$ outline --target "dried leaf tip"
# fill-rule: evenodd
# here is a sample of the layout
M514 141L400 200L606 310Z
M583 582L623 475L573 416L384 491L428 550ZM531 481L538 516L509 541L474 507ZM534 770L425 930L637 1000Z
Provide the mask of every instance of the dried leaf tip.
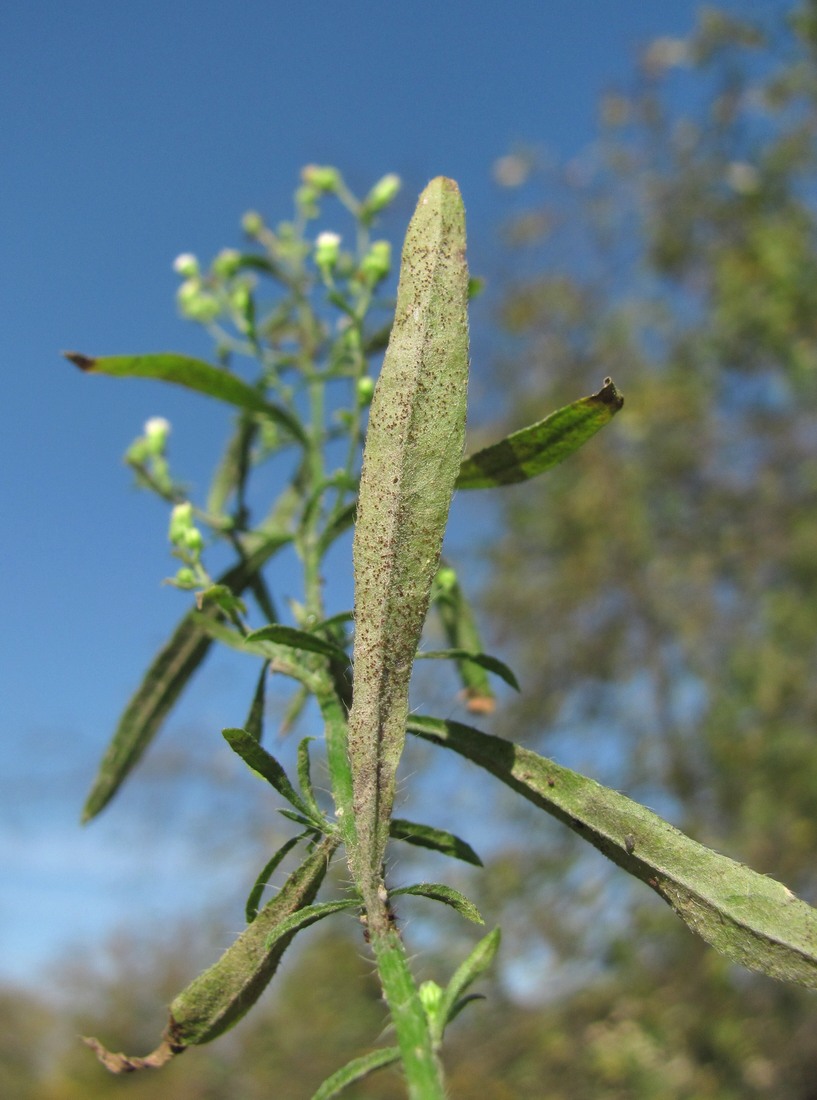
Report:
M96 359L76 352L63 352L63 356L81 370L86 371L94 369L96 363Z

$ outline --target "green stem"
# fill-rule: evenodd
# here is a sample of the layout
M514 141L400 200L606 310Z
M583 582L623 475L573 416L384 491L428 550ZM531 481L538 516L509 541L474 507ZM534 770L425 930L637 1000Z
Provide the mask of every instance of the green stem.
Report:
M317 622L324 618L320 569L321 565L319 531L319 525L322 514L321 506L308 509L299 543L304 565L305 602L308 616ZM319 374L312 374L309 380L310 417L308 462L308 497L314 492L324 479L323 437L324 433L324 398L325 382Z
M376 959L381 983L398 1039L402 1062L406 1076L410 1100L444 1100L445 1090L442 1067L436 1054L426 1015L409 969L403 944L390 920L381 931L371 927L371 909L369 913L371 942Z

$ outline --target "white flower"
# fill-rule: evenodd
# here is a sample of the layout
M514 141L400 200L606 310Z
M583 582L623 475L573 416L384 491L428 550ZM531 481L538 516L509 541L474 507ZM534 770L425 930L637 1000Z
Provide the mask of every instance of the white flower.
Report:
M323 231L318 236L316 240L316 248L329 250L338 248L341 241L341 236L335 232L329 231Z
M159 416L148 418L144 425L144 433L149 439L158 436L165 437L170 434L171 428L171 424L166 418Z
M199 272L199 266L197 258L193 253L181 253L173 262L173 268L176 273L186 278L196 276Z

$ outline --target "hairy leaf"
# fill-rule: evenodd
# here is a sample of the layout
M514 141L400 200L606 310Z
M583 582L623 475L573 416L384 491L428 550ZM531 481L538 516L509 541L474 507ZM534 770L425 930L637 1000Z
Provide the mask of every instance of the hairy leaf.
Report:
M102 762L83 810L82 821L89 821L105 807L145 751L192 676L203 661L211 645L211 638L202 628L202 624L217 623L217 609L212 608L202 612L192 610L182 619L171 637L158 653L149 667L139 687L126 706ZM218 580L235 592L241 592L272 554L291 539L289 534L271 535L260 544L256 552L223 574Z
M304 429L296 418L281 406L268 402L259 391L228 371L192 357L171 353L162 353L126 356L92 357L70 351L64 356L83 371L117 377L138 377L159 380L175 384L253 412L261 413L277 423L301 443L307 442Z
M287 647L318 653L336 660L348 663L348 655L341 647L312 633L280 624L274 623L258 629L247 634L245 640L250 643L257 642L270 642Z
M341 1095L346 1087L365 1078L378 1069L394 1064L400 1060L400 1051L397 1046L378 1049L352 1060L325 1080L313 1095L311 1100L330 1100Z
M354 693L349 722L349 756L353 766L357 877L368 906L375 906L393 799L395 773L404 742L409 679L435 573L463 446L468 363L467 288L464 209L456 183L440 177L431 182L421 196L404 244L394 326L371 406L354 539L355 601Z
M171 1004L169 1021L162 1042L153 1053L143 1058L109 1052L95 1039L86 1039L102 1063L112 1072L120 1074L144 1068L158 1068L187 1047L212 1041L239 1021L257 1000L272 978L285 951L297 930L290 918L311 905L323 880L338 842L336 838L326 838L288 878L279 892L238 937L217 962L196 978Z
M276 759L261 746L253 735L245 730L236 728L222 730L222 734L229 745L244 761L247 765L270 783L274 789L304 816L308 823L311 819L311 810L296 791L283 768ZM319 828L323 828L323 821L320 817L317 823Z
M455 722L412 716L408 729L419 736L450 748L478 764L575 831L626 871L645 882L673 908L690 929L731 960L779 979L817 988L817 912L781 884L697 843L646 808L619 793L517 745Z
M401 819L393 818L390 824L390 836L394 839L399 839L416 846L433 850L476 866L483 866L481 859L469 844L454 834L447 831Z
M551 414L543 420L511 434L504 439L464 459L457 480L457 489L487 488L522 482L536 476L567 458L613 418L624 402L611 379L607 377L599 393L581 399Z
M479 942L464 961L457 969L444 990L437 1015L437 1041L441 1042L446 1025L461 1011L465 1003L463 996L466 989L490 967L499 948L501 933L497 927Z
M452 659L464 662L470 662L488 671L492 672L517 691L521 690L518 682L514 673L504 662L488 654L458 649L450 649L435 651L422 651L417 654L417 659Z
M478 924L483 924L484 922L476 906L460 892L455 889L444 884L434 883L421 883L412 886L399 888L389 892L390 897L405 895L421 896L441 902L453 908L468 920Z

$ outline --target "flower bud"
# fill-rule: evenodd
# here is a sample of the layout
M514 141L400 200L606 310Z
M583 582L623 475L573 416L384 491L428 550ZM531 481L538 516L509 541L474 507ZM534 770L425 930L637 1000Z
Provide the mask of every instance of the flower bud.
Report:
M212 271L217 275L223 278L229 278L235 275L240 265L241 259L241 255L236 249L225 248L219 252L213 261L212 266Z
M319 192L326 192L330 193L336 191L341 181L340 174L337 169L327 166L308 165L302 170L301 177L304 183L310 186Z
M154 455L161 454L167 442L168 437L171 431L171 426L169 421L163 417L157 416L148 419L144 425L144 436L147 443L149 452Z
M204 538L200 530L196 526L191 526L185 530L182 541L183 547L197 554L204 548Z
M391 269L391 246L389 241L379 240L372 243L369 250L361 262L361 271L371 283L378 282L387 276Z
M334 267L338 259L341 237L337 233L326 231L319 234L315 243L315 261L320 269L327 272Z
M443 996L443 990L436 982L429 980L422 983L419 987L418 992L421 1003L428 1019L433 1019L438 1015Z
M306 184L296 189L295 196L296 205L305 217L314 218L318 216L319 211L317 200L320 192L309 184Z
M207 323L215 319L221 311L220 303L213 295L203 291L200 278L188 278L178 289L176 297L179 310L183 316L190 320Z
M436 578L436 583L439 589L444 592L450 592L457 586L457 575L455 570L449 566L443 566L438 571Z
M367 376L359 379L356 384L356 388L358 400L361 406L368 406L371 402L373 396L375 385L374 380Z
M193 515L191 502L185 501L174 506L171 512L169 526L169 541L174 544L183 544L187 533L193 526Z
M241 226L244 233L248 236L253 238L258 236L264 228L264 224L262 216L257 211L248 211L243 216L241 222Z
M197 258L193 253L183 253L176 257L173 263L173 268L175 272L185 278L189 279L198 276L199 272L199 266Z
M371 214L379 212L392 202L403 184L398 174L390 173L380 179L373 187L364 201L365 208Z

